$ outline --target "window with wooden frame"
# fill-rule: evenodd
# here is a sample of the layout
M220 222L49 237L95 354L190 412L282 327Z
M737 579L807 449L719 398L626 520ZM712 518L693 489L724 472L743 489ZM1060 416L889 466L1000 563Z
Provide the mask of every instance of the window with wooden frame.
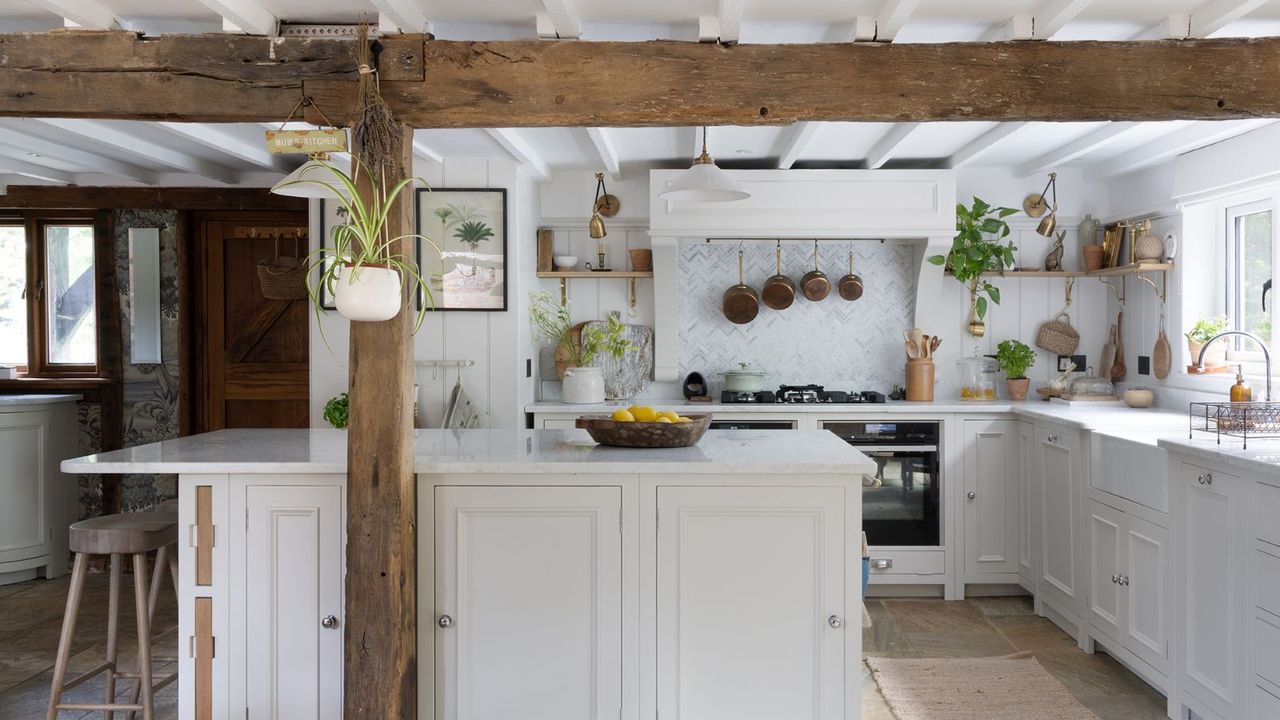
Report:
M92 377L98 374L95 231L92 214L60 212L55 214L0 215L0 363L17 366L27 377Z

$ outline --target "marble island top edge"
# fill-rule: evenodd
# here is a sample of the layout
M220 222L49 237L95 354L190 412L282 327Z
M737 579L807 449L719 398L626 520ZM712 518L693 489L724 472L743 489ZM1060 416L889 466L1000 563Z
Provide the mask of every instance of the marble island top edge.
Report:
M416 430L414 472L426 474L478 473L558 474L776 474L780 475L857 474L874 471L876 465L868 458L827 431L711 430L694 447L670 449L632 449L598 446L582 430ZM63 461L62 470L68 473L300 474L345 474L347 433L339 430L238 429L218 431Z

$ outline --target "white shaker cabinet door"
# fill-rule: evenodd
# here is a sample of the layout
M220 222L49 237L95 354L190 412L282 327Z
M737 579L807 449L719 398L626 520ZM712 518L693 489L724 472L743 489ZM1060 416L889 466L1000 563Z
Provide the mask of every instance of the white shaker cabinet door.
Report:
M964 513L964 571L969 574L1014 574L1019 572L1019 501L1020 491L1019 422L1007 420L965 420L964 425L965 438Z
M1019 421L1018 426L1018 484L1019 488L1018 555L1018 569L1024 587L1035 596L1037 587L1038 552L1041 528L1035 466L1035 428L1031 422Z
M1036 439L1038 487L1041 502L1040 514L1042 526L1039 589L1047 597L1067 609L1075 610L1079 598L1076 555L1078 537L1077 524L1080 512L1077 488L1081 471L1080 466L1079 434L1074 431L1049 425L1036 425Z
M47 554L50 545L49 508L49 485L46 456L51 413L47 412L0 413L0 563L25 560ZM68 532L65 526L57 530L63 533Z
M842 488L664 487L658 489L657 608L658 716L663 720L834 720L844 715L844 682L856 682L856 668L847 668L853 679L847 680L844 658L844 625L861 621L856 598L845 598L844 587L858 541L845 537Z
M622 552L620 526L621 487L437 487L435 517L436 591L434 617L425 601L420 609L423 622L432 622L436 649L436 717L445 720L614 720L622 708Z
M247 491L245 658L247 717L251 720L338 720L342 713L342 579L343 491L340 486L248 486Z
M1135 517L1128 517L1121 545L1125 607L1124 645L1139 657L1163 673L1168 673L1168 651L1172 604L1171 600L1169 570L1170 555L1167 530Z
M1123 594L1122 542L1126 518L1118 511L1096 502L1091 502L1086 519L1086 530L1089 546L1090 588L1088 605L1089 619L1093 626L1115 641L1123 641L1125 601Z

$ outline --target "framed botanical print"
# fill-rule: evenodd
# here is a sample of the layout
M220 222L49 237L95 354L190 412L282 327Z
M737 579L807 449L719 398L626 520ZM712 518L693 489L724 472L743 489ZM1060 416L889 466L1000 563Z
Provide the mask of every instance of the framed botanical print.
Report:
M419 188L416 195L415 218L417 232L434 243L436 247L418 240L418 266L432 293L434 310L489 311L507 311L507 221L505 189L433 189Z
M313 282L317 284L318 296L324 310L336 310L333 298L320 280L326 270L333 261L333 228L346 223L346 211L342 204L334 200L320 199L320 249L324 251L321 257L321 262L315 270L317 276Z

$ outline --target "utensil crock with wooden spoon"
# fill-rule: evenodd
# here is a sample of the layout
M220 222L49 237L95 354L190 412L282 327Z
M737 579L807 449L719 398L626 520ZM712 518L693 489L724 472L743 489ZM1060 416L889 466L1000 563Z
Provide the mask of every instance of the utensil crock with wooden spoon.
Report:
M794 281L782 272L781 261L781 246L779 240L776 250L776 261L777 265L776 274L765 281L761 293L764 304L768 307L775 310L782 310L791 306L795 300L796 289Z
M849 252L849 272L838 281L838 291L841 297L847 301L857 301L863 294L864 287L862 278L853 271L853 253Z
M759 297L754 289L746 284L743 275L743 253L740 249L738 254L739 276L739 283L726 290L723 297L722 306L722 311L726 318L736 324L746 324L755 319L759 310Z
M817 302L826 299L831 289L831 283L827 276L819 268L819 261L818 242L815 238L814 245L814 270L806 273L802 278L800 285L804 295L808 300Z

